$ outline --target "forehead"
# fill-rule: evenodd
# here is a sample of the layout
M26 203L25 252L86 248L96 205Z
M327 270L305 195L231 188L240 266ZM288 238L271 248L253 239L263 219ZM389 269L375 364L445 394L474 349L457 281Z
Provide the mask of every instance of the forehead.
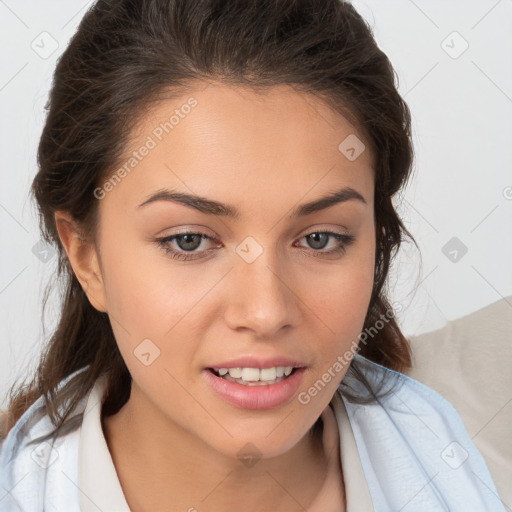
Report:
M355 135L363 142L364 137L358 128L341 114L326 104L320 97L295 90L291 86L283 84L263 89L228 85L214 82L199 86L189 93L160 101L152 106L140 119L135 133L143 137L151 132L159 140L169 135L183 135L190 144L197 142L196 150L205 150L207 144L222 143L222 152L235 151L234 145L228 146L224 143L229 140L236 141L240 149L252 146L264 145L281 153L291 150L297 154L299 144L305 152L314 148L316 159L330 152L328 146L342 142L348 135ZM373 156L370 151L365 151L360 160L371 166Z
M342 186L351 186L356 189L367 189L366 197L371 203L373 195L373 156L362 134L343 116L330 108L320 99L312 95L299 92L288 86L280 85L261 91L215 83L209 83L180 96L161 100L145 112L134 129L119 168L124 167L122 182L108 195L110 199L118 198L130 207L136 200L138 204L154 190L168 187L222 200L224 193L231 203L238 197L247 201L248 197L262 195L270 197L280 189L282 198L289 196L299 199L311 191L309 198ZM354 140L358 154L356 159L347 158L347 144L354 146Z

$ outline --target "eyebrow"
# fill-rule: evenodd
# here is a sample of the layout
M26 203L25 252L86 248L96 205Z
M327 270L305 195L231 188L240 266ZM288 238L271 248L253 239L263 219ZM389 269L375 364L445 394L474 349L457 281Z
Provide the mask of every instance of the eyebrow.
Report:
M179 203L193 208L203 213L212 215L229 217L238 220L241 216L240 212L236 207L199 196L172 190L165 189L161 189L152 194L137 207L141 208L155 202L162 201L167 201ZM344 187L339 190L310 202L300 205L293 210L291 216L294 217L302 217L328 208L340 203L346 202L350 200L356 200L366 205L367 203L363 196L357 191L350 187Z

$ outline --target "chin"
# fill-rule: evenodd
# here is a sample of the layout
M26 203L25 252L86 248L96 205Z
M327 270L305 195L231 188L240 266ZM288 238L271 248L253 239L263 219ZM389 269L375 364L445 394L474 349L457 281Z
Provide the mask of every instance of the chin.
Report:
M283 455L293 448L308 432L307 430L301 437L300 433L291 433L284 425L276 429L275 425L269 428L266 426L259 428L252 428L244 434L236 435L231 432L233 436L218 445L215 443L209 444L219 452L230 458L237 459L249 467L258 460L265 459L271 459ZM281 429L280 434L276 431Z

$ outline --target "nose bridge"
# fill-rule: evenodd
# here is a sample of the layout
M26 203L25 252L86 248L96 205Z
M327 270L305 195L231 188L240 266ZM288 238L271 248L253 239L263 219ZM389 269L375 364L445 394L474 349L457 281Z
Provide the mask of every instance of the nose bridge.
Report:
M251 329L260 336L271 336L284 326L294 325L298 322L299 310L297 306L297 300L287 280L287 273L282 271L283 265L279 263L276 251L261 247L259 254L255 255L258 250L254 242L249 240L246 244L242 243L237 249L237 253L241 250L234 270L231 274L231 279L235 280L226 315L226 319L232 329L238 329L243 327Z

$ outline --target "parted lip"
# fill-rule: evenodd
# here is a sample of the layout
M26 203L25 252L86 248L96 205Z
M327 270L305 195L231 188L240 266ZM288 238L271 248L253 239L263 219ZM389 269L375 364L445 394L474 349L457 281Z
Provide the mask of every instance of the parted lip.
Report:
M209 366L208 368L218 371L220 368L224 368L228 369L233 368L257 368L261 369L281 366L282 367L288 367L301 368L307 366L302 362L298 361L298 360L283 356L277 356L265 358L260 358L252 356L244 356L241 357Z

